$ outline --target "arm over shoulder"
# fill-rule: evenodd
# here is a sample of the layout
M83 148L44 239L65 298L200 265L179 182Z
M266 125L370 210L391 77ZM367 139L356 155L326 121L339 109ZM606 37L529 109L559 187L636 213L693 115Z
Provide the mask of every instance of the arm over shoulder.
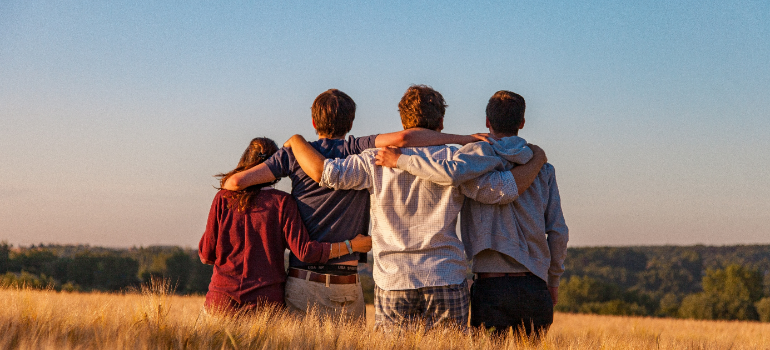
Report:
M325 160L323 170L319 184L320 186L330 188L337 190L345 190L349 189L358 190L371 189L372 185L371 173L374 162L374 155L373 151L367 151L359 155L352 155L342 159L329 159Z
M486 141L469 144L454 152L450 159L435 159L429 156L413 155L401 155L398 160L397 167L422 179L444 186L456 186L494 170L504 170L505 163L496 155L490 145Z

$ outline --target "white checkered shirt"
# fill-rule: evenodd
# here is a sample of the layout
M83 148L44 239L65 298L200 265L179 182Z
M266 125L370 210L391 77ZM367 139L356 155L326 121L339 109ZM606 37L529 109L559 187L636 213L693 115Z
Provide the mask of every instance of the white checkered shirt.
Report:
M368 190L371 195L371 211L375 282L382 290L403 290L463 283L467 267L463 245L456 233L457 217L466 196L487 204L506 204L516 199L518 190L513 177L509 171L489 171L504 170L503 165L498 157L477 156L471 164L478 165L464 168L464 175L473 179L456 186L442 186L416 177L402 170L374 165L377 149L370 149L358 155L353 155L344 159L326 160L320 185L338 190L345 189ZM452 160L457 154L457 148L449 146L431 146L400 149L404 155L421 155L439 159Z

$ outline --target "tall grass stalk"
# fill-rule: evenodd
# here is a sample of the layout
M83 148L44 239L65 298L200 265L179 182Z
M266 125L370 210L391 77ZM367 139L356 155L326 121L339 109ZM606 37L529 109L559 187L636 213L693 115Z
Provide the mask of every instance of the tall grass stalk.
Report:
M204 312L202 306L204 298L197 296L177 296L172 294L173 288L168 282L155 281L138 291L121 294L91 293L71 293L15 288L0 289L0 349L329 349L570 349L770 349L770 324L750 322L700 321L588 315L556 314L555 322L547 336L539 343L513 336L494 338L484 331L465 333L449 328L438 328L425 332L421 326L390 332L372 332L373 309L369 307L367 324L340 318L324 318L314 315L304 318L295 317L279 309L267 309L260 312L227 317Z

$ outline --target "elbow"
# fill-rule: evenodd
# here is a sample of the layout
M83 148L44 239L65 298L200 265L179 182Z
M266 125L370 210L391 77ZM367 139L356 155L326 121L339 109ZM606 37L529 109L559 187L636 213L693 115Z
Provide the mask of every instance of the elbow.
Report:
M236 174L227 179L223 187L224 189L232 191L238 191L243 189L242 178Z
M320 183L321 181L322 173L314 171L311 171L311 173L307 173L307 175L317 183Z

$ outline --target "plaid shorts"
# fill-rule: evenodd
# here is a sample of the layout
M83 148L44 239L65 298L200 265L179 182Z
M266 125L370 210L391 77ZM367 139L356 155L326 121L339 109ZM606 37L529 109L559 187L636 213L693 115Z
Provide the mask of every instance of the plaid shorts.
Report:
M375 330L385 327L406 325L411 322L423 322L427 330L438 324L454 324L463 329L467 328L469 312L469 293L467 281L464 280L461 284L431 287L425 287L416 289L387 291L375 286Z

